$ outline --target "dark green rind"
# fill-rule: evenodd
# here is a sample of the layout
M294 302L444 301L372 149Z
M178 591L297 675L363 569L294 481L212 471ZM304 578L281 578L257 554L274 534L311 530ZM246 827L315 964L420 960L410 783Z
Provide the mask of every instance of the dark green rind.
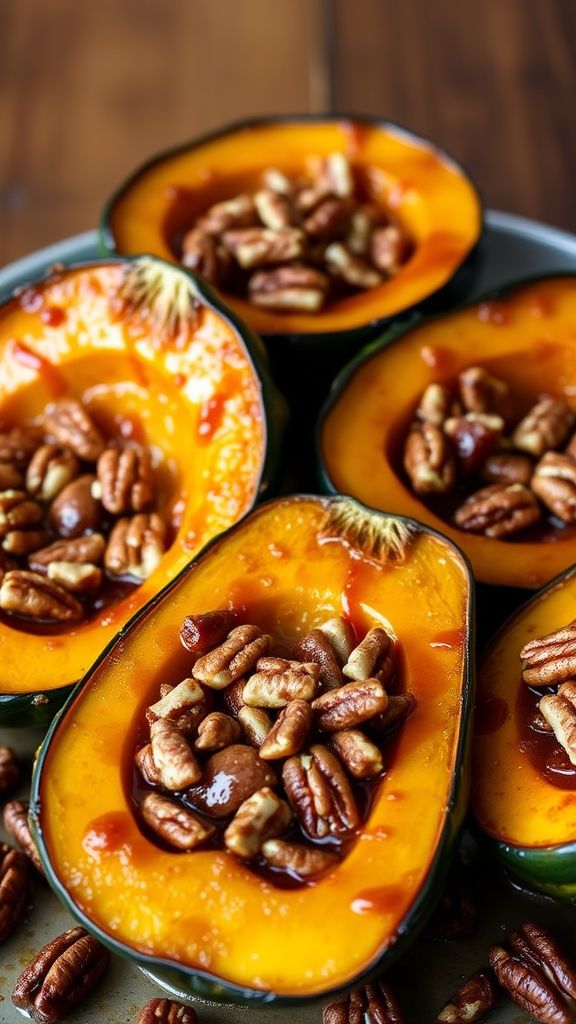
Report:
M193 283L195 293L203 304L212 309L224 320L230 324L257 376L260 381L265 424L265 452L252 508L268 488L279 471L281 442L287 417L285 401L273 382L268 366L268 358L262 340L228 308L217 293L202 279L184 268L179 268L157 257L146 257L161 265L168 267L172 273L176 268ZM56 689L23 693L3 693L0 673L0 726L47 726L67 699L77 683L76 679L68 685ZM108 256L100 261L95 260L59 265L57 273L59 277L68 272L113 264L131 264L136 262L141 256L124 257ZM52 275L49 269L47 273L23 280L16 289L46 283ZM15 301L15 289L12 296L0 304L0 319L5 308Z
M144 627L146 616L182 582L197 562L209 556L212 547L234 533L239 532L253 515L276 502L268 501L249 512L225 533L213 538L188 566L128 622L105 649L75 689L52 723L39 751L33 771L30 805L30 827L48 880L53 890L71 914L112 952L130 959L165 986L215 1001L251 1005L300 1005L325 1000L343 989L327 991L314 998L291 997L268 991L244 988L199 969L188 968L169 960L145 955L114 939L91 921L76 904L55 873L45 844L39 819L42 772L49 749L81 689L88 684L93 673L106 658L114 656L114 652L133 631ZM465 819L470 789L470 752L474 698L474 593L471 569L467 558L456 545L436 531L406 517L394 516L397 520L439 539L456 554L462 566L468 585L465 653L463 671L460 729L455 758L455 769L448 798L444 828L426 878L409 913L385 949L353 983L360 984L378 976L400 958L426 925L442 895L451 863ZM316 500L326 507L344 501L371 513L378 512L347 496L323 497L307 495L292 495L275 501Z
M285 356L289 358L303 351L328 356L335 367L340 366L345 358L379 334L386 325L411 315L417 310L423 314L447 307L471 289L485 228L484 217L484 205L479 189L462 165L444 150L434 146L435 151L457 170L467 182L477 198L480 216L478 236L465 254L450 280L418 303L400 310L392 316L379 318L357 327L340 331L299 333L295 334L279 332L265 335L266 339L274 340L274 348L281 347L286 349ZM138 178L156 165L230 134L267 124L331 122L340 123L348 122L392 131L414 143L432 146L430 140L416 134L402 125L376 117L356 114L321 114L308 113L258 117L236 122L157 154L136 169L114 192L104 207L100 222L100 242L103 253L119 255L111 227L111 214L117 201L129 190Z

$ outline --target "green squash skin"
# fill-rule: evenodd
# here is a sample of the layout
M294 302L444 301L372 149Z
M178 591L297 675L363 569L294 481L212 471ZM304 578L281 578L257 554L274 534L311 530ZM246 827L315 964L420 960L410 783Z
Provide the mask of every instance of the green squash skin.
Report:
M270 374L266 351L260 338L245 325L222 301L219 295L202 279L184 268L178 268L192 282L194 293L202 304L217 313L219 317L228 323L241 344L248 361L253 367L261 386L262 402L265 424L265 451L252 508L271 485L279 470L281 445L287 418L287 407ZM47 727L55 714L63 705L77 684L77 680L72 681L69 685L51 690L23 693L3 693L0 676L0 726L35 727ZM141 257L108 257L101 260L67 264L58 270L58 274L113 264L135 264ZM41 285L50 279L51 274L49 269L45 274L21 282L18 288L33 285ZM174 271L174 265L153 256L154 263ZM13 301L13 295L0 304L0 318L4 307Z
M282 349L282 371L286 373L295 368L295 381L300 367L292 365L297 356L314 354L329 360L329 372L332 377L343 363L367 343L380 335L388 325L412 316L418 311L421 315L448 308L470 291L480 259L485 229L484 213L485 205L478 187L459 162L443 150L442 154L468 183L477 198L480 215L478 236L451 278L443 286L414 305L398 311L394 316L379 318L354 328L331 332L277 333L264 335L265 341L272 341L271 354ZM431 145L428 141L402 125L373 116L341 113L331 114L304 113L251 118L233 123L157 154L141 165L116 189L104 207L100 222L100 247L104 254L119 255L111 227L111 215L116 203L141 175L160 163L228 135L243 130L270 124L349 122L363 126L394 131L402 135L410 142Z
M89 683L92 674L105 659L114 657L115 650L130 633L144 627L147 615L181 583L196 563L210 556L211 548L224 538L238 532L258 509L273 505L275 501L267 501L249 512L226 532L212 539L205 547L177 576L128 622L106 648L72 693L51 724L37 755L33 772L29 816L29 824L50 886L72 916L112 952L132 960L161 985L177 994L182 992L219 1002L253 1006L274 1004L274 1006L309 1004L330 998L347 989L338 989L315 998L289 997L272 992L243 988L200 969L186 968L176 962L144 955L113 939L83 914L58 878L52 866L39 821L40 793L42 774L48 751L58 732L59 725L83 687ZM459 556L467 581L466 636L463 670L460 730L455 756L455 769L448 798L444 829L425 881L416 898L411 911L404 920L386 951L354 983L363 983L378 976L401 957L426 925L442 895L467 812L470 788L470 761L475 682L474 663L475 632L474 595L471 569L465 555L450 541L434 530L406 517L394 516L395 520L438 538ZM344 501L363 511L374 512L352 498L339 496L329 498L307 495L291 495L295 500L312 498L328 507Z

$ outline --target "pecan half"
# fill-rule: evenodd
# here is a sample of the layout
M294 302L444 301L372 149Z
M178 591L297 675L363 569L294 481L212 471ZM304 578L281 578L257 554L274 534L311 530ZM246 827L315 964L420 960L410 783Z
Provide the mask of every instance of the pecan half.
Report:
M232 198L219 202L210 207L202 216L198 222L198 227L210 234L219 235L228 229L235 228L250 227L257 223L256 211L252 197L246 194L240 194Z
M287 757L299 753L305 744L312 724L313 714L312 708L306 700L293 700L285 706L260 747L260 757L265 760L272 760Z
M293 183L290 178L286 176L283 172L276 168L270 167L263 172L262 179L264 187L281 195L291 196L293 192Z
M58 540L48 546L35 551L28 559L28 564L33 571L46 572L49 565L53 562L62 562L84 564L96 564L100 563L104 554L106 543L103 535L98 533L91 534L66 540Z
M154 762L151 744L149 743L138 750L135 756L135 763L142 776L146 782L153 786L160 786L162 783Z
M101 453L105 446L104 440L85 407L77 400L69 398L60 401L46 411L44 415L44 425L47 432L61 444L66 446L82 459L89 461L96 461Z
M18 783L21 775L19 762L13 750L6 746L0 746L0 797L11 791Z
M156 793L148 793L141 804L141 813L146 823L156 834L170 845L181 850L192 850L209 840L214 835L214 827L203 822L188 809L168 798Z
M565 522L570 523L576 522L576 463L570 456L552 452L546 452L536 465L531 481L531 487L534 492L551 512Z
M150 454L147 448L138 447L120 448L111 446L105 449L98 459L97 474L101 492L100 497L104 508L113 515L119 516L133 512L142 512L153 502L153 487Z
M566 752L572 764L576 766L576 682L565 682L559 688L557 694L550 694L542 697L539 703L539 708L545 718L552 727L555 737Z
M477 472L486 458L492 453L499 443L504 426L504 420L497 415L480 413L468 413L464 416L450 417L445 421L443 429L447 436L451 439L459 469L466 475Z
M182 255L181 260L183 265L195 271L215 286L223 286L227 280L231 265L230 255L216 237L199 227L196 227L187 232L182 241Z
M350 201L344 197L328 196L312 209L304 221L303 227L307 234L314 239L328 240L333 239L343 234L346 230L350 221L351 209Z
M88 531L98 531L102 521L102 510L100 502L94 496L92 489L96 478L90 474L84 474L65 486L58 494L52 503L50 510L50 522L56 533L65 538L76 538Z
M250 301L259 307L282 311L316 312L321 309L325 301L330 283L328 277L318 269L303 265L295 266L287 265L264 271L260 271L252 275L248 283L248 290Z
M175 723L168 718L158 718L150 725L150 740L154 762L159 779L164 787L172 791L179 791L185 789L199 781L202 775L202 770L188 743L178 729Z
M509 484L516 483L529 485L534 471L534 465L529 456L510 452L496 452L488 455L481 469L481 476L487 483L502 484Z
M269 734L272 727L272 721L267 712L263 709L255 707L241 706L237 712L237 718L240 723L246 739L253 746L260 749Z
M299 662L280 658L260 658L256 666L258 671L249 677L243 690L242 698L246 705L255 707L280 708L295 700L306 701L313 700L317 687L319 667L316 663Z
M414 709L416 701L412 693L408 692L390 696L385 710L380 714L372 718L368 723L369 728L379 736L398 726Z
M538 457L543 455L546 451L558 447L565 439L574 425L575 417L568 405L561 399L545 397L535 405L516 427L512 436L513 445L518 449Z
M187 650L195 654L202 654L221 643L226 637L235 624L236 616L235 612L225 609L187 616L184 620L180 632L180 642Z
M82 928L78 927L66 932L45 945L18 978L12 994L13 1003L30 1014L40 1024L56 1024L81 1003L102 977L109 964L110 956L108 950Z
M4 941L23 917L28 901L30 882L29 862L25 855L4 843L0 843L0 943Z
M329 271L350 286L364 290L378 287L383 279L380 273L361 257L353 253L341 242L332 242L326 248L324 255L325 263Z
M224 833L224 842L227 848L238 856L248 859L257 855L266 840L282 834L289 826L292 816L291 811L287 804L267 786L254 793L242 803Z
M383 770L383 760L381 752L377 746L372 742L360 731L348 729L333 733L330 739L331 744L345 766L353 777L361 779L377 777Z
M247 624L236 627L230 631L224 642L197 660L193 669L194 677L214 689L223 689L255 667L258 660L269 648L272 638L268 635L263 635L256 625Z
M44 871L36 845L31 834L28 822L29 803L25 801L13 800L6 803L3 813L3 820L6 830L15 840L37 870L43 875Z
M163 998L154 998L148 1002L139 1015L134 1024L199 1024L199 1019L194 1009L174 1000Z
M305 254L305 236L301 230L291 227L285 227L275 232L263 227L226 230L221 237L225 246L242 268L249 269L270 264L282 263L303 258Z
M69 483L79 474L79 462L75 453L68 448L61 445L45 444L36 450L29 464L26 475L26 487L29 493L46 501L50 501Z
M30 426L25 428L17 427L0 433L0 462L21 465L28 462L41 442L41 432L35 427Z
M347 233L344 240L346 245L349 250L357 255L365 257L369 255L372 232L379 215L375 207L368 205L364 205L353 210L351 215Z
M201 783L188 789L187 798L191 804L210 817L223 818L235 813L243 802L256 791L265 787L274 787L277 782L276 774L269 764L263 761L252 747L241 744L234 744L212 755L205 764Z
M323 1009L322 1024L362 1024L366 1020L372 1024L403 1024L404 1019L395 998L383 981L379 980L362 988L328 1005Z
M351 729L386 710L388 698L382 683L377 679L368 679L349 683L337 690L329 691L312 702L318 728L327 732L337 732L344 729Z
M333 852L317 847L313 847L276 838L268 840L262 844L261 852L268 864L272 867L286 871L301 880L311 880L338 866L339 857Z
M88 593L99 588L102 581L102 572L99 567L89 563L83 564L63 561L49 563L47 575L50 580L73 593Z
M287 759L283 767L283 782L289 800L303 827L312 839L322 839L329 835L346 835L358 827L361 820L359 811L347 777L338 758L327 748L321 745L314 745L308 753Z
M147 514L141 513L132 517L119 519L110 533L104 559L105 568L111 576L130 576L140 580L148 579L159 565L166 550L166 526L162 518L156 513Z
M506 416L509 397L509 387L506 382L489 374L482 366L472 366L460 373L458 377L461 400L466 410L475 413L495 413L501 416Z
M521 925L521 936L539 962L554 979L559 988L571 999L576 999L576 969L559 948L555 939L547 930L532 922L526 922ZM508 935L508 941L512 944L513 935Z
M370 252L372 263L383 275L392 275L397 273L408 257L410 250L410 243L407 237L398 226L392 224L374 228L371 238Z
M277 231L283 228L296 225L297 219L294 207L287 193L268 187L257 192L254 196L254 204L259 217L265 227Z
M327 191L337 196L352 196L354 189L354 180L351 165L344 153L336 151L327 155L322 161L318 178L319 182L325 187Z
M381 627L373 627L366 634L362 641L352 650L346 663L343 668L343 675L354 681L366 680L370 678L378 678L385 686L391 679L395 670L395 647L393 638Z
M536 638L526 643L520 652L520 658L523 664L523 680L531 686L547 686L567 681L576 676L576 618L568 624L541 637Z
M238 742L242 734L241 725L231 717L221 712L211 712L200 722L198 729L198 737L194 744L197 750L219 750Z
M341 616L336 616L319 625L319 629L328 639L339 660L342 665L346 663L352 651L356 645L356 641L353 629L349 620Z
M487 971L479 970L472 975L458 990L452 998L439 1013L436 1019L437 1024L472 1024L483 1019L494 1007L496 998L495 988L491 978Z
M83 606L67 591L55 583L36 573L23 570L11 570L4 575L0 585L0 606L3 610L16 613L24 617L54 622L65 622L72 623L80 621L84 613Z
M492 946L489 952L489 961L499 983L514 1002L544 1024L572 1024L573 1016L564 999L553 984L549 982L544 973L531 966L527 966L501 946Z
M190 677L181 681L177 686L170 689L154 704L147 708L146 715L149 722L153 722L157 718L167 718L173 720L179 731L185 733L191 733L195 731L209 711L209 698L207 693L197 681Z
M434 382L427 386L421 397L416 413L417 420L428 422L437 427L441 427L448 418L459 416L462 410L449 388L441 384Z
M541 516L540 508L534 494L521 484L500 485L496 484L480 490L469 496L455 512L454 521L460 528L470 532L483 533L487 536L498 539L509 536L535 524Z
M414 490L417 494L438 493L446 493L454 487L456 475L454 458L447 439L442 430L429 422L425 422L413 425L406 441L404 452L404 467Z
M319 678L322 690L335 689L342 685L344 681L341 667L329 638L320 628L312 630L298 641L294 647L294 655L303 661L314 662L319 666Z
M2 549L8 554L18 556L24 556L31 553L45 545L48 538L44 530L22 529L24 530L11 530L6 534L2 543Z
M12 490L0 492L0 537L4 537L13 529L26 529L40 523L43 517L42 507L36 501L31 499L24 491Z

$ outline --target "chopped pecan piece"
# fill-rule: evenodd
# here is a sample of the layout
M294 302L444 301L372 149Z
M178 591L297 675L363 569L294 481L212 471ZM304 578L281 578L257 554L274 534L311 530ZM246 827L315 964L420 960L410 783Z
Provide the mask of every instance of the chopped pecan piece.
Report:
M5 537L13 529L26 529L40 523L43 517L43 512L40 505L29 497L25 491L8 490L0 493L0 537Z
M257 672L250 676L243 690L242 698L246 705L255 707L280 708L295 700L310 701L314 697L317 687L319 668L315 662L305 663L278 658L260 658L257 664Z
M373 229L378 218L378 211L372 206L368 205L364 205L352 211L350 219L347 234L344 240L347 247L350 251L357 255L365 257L369 255L371 237Z
M383 275L395 275L408 258L410 250L410 244L407 237L397 225L387 225L374 228L372 235L370 249L372 263Z
M523 664L523 680L531 686L546 686L564 682L576 676L576 619L566 625L548 634L529 641L520 652L520 658Z
M162 518L156 513L147 514L141 513L132 517L119 519L110 533L104 559L105 568L111 576L130 576L140 580L148 579L159 565L166 550L166 527Z
M30 879L29 862L24 854L14 849L5 843L0 843L0 944L6 939L23 917L27 905L30 886Z
M286 705L267 735L260 749L260 757L265 760L273 760L290 756L299 753L305 744L312 724L313 714L310 704L306 700L296 699Z
M553 729L555 737L567 753L572 764L576 766L576 682L565 682L559 688L557 694L549 694L541 698L539 705L540 710Z
M154 998L148 1002L139 1015L134 1024L199 1024L199 1019L194 1009L176 1001L163 998Z
M337 732L342 730L351 729L386 710L388 698L383 685L379 679L368 679L349 683L337 690L328 691L312 702L318 728L327 732Z
M214 835L214 827L206 824L190 811L168 798L156 793L148 793L144 798L141 805L141 810L144 820L153 831L171 846L181 850L193 850L208 840Z
M319 667L319 680L323 690L335 689L342 685L344 681L342 670L332 645L326 633L317 628L304 636L294 645L294 653L296 657L309 662L315 662Z
M182 790L197 783L202 775L202 770L188 743L172 720L168 718L158 718L150 724L150 739L154 763L162 785L167 789L174 791Z
M289 800L303 827L312 839L322 839L329 835L346 835L358 827L361 820L359 811L347 777L338 758L327 748L321 745L314 745L309 752L288 759L283 766L283 782Z
M19 762L13 750L6 746L0 746L0 798L11 791L18 783L21 775Z
M0 587L0 606L3 610L15 613L24 617L54 622L65 622L72 623L80 621L84 613L83 606L67 591L55 583L36 573L23 570L11 570L4 575Z
M239 723L226 714L219 712L211 712L200 722L198 729L198 737L195 743L196 750L219 750L238 742L241 737L242 731Z
M272 727L272 721L267 712L263 709L255 707L241 706L237 712L237 717L246 738L251 745L260 749L269 734Z
M342 665L346 663L352 651L356 645L356 641L353 629L349 621L341 616L336 616L319 625L319 629L329 640L333 649L338 657Z
M381 752L378 747L365 736L361 731L348 729L337 732L332 735L330 742L343 763L353 777L362 779L375 777L383 771L383 760Z
M305 236L301 230L293 227L287 227L277 231L272 231L267 228L255 228L235 229L224 232L222 239L224 244L242 268L247 269L278 263L301 259L305 256Z
M324 256L325 263L329 271L350 286L364 290L378 287L382 282L382 275L361 257L353 253L341 242L333 242L327 246Z
M347 229L350 220L351 210L351 204L346 198L329 196L317 205L308 215L304 221L303 227L307 234L315 239L329 240L339 236Z
M151 744L149 743L136 752L135 758L135 764L145 781L151 785L159 787L162 783L154 762Z
M49 565L53 562L61 562L85 564L97 564L101 562L106 546L106 542L102 534L93 533L88 535L66 540L59 540L46 547L37 550L29 557L28 562L31 569L40 572L46 572Z
M353 650L343 668L343 675L352 680L357 681L366 680L370 678L378 678L385 686L391 679L395 670L395 648L394 641L382 627L373 627L367 633L363 639Z
M428 422L414 424L407 438L404 451L404 468L410 479L412 487L417 494L447 493L454 487L456 476L454 457L447 438L441 429Z
M263 174L263 183L266 188L281 195L291 196L293 192L293 184L290 178L277 168L272 167L266 169Z
M495 484L482 489L469 496L456 511L454 517L455 523L461 528L470 532L483 533L492 538L501 538L509 536L535 524L540 518L540 508L534 495L527 488L520 484L499 485Z
M531 482L531 488L549 510L565 522L570 523L576 522L576 462L570 456L552 452L546 452L536 465Z
M242 803L224 833L224 842L227 848L238 856L248 859L257 855L264 841L282 834L289 826L292 814L287 804L267 786L254 793Z
M441 1010L436 1019L436 1024L472 1024L483 1019L494 1007L496 999L495 987L489 974L484 970L479 970L472 975L458 990L447 1005Z
M79 401L69 398L60 401L46 411L44 415L44 424L46 431L60 443L70 449L83 460L96 461L105 447L104 440L85 407Z
M506 416L509 399L509 386L504 380L491 376L483 367L471 366L459 374L460 397L465 408L468 412L478 413L496 414Z
M441 427L448 418L459 416L462 411L460 405L454 398L449 388L439 383L430 383L423 393L416 411L416 418L423 422L428 422L437 427Z
M47 575L49 579L69 591L76 593L88 593L99 588L102 581L102 572L99 567L89 563L83 564L64 561L60 562L51 562L48 567Z
M548 980L543 972L532 966L527 966L501 946L492 946L489 953L489 961L499 983L517 1005L545 1024L573 1024L573 1015L566 1002L554 985Z
M378 737L396 727L414 710L416 702L413 694L407 692L400 694L389 696L387 705L385 710L371 719L368 723L370 730L375 732Z
M252 747L241 744L235 744L213 754L205 764L201 783L191 788L187 794L187 799L202 812L211 817L221 818L231 816L248 797L261 788L275 786L277 782L276 774L270 765L263 761Z
M403 1024L404 1019L395 998L383 981L379 980L360 989L323 1008L322 1024L361 1024L365 1021L370 1021L370 1024Z
M110 962L110 955L107 949L81 927L76 927L55 938L40 950L33 961L26 967L17 980L12 995L13 1003L33 1017L40 1024L56 1024L71 1012L92 990L102 977Z
M16 427L0 433L0 463L15 464L19 466L26 464L33 455L41 441L41 433L36 427L29 427L23 428Z
M280 839L269 839L262 845L261 852L268 864L273 867L284 870L302 880L307 881L313 879L337 866L339 862L339 858L335 853L321 848L308 846Z
M17 556L22 556L30 554L45 545L48 538L44 530L30 530L11 530L6 534L2 543L2 548L7 554Z
M182 261L183 265L198 273L212 284L218 287L225 285L228 277L231 265L230 253L218 242L217 238L197 226L186 233L182 241Z
M233 628L223 643L198 659L193 668L194 677L213 689L222 689L238 679L254 668L259 658L270 648L271 636L262 633L256 625L246 624Z
M79 474L79 461L75 453L68 448L61 445L49 444L43 444L34 454L27 469L26 480L27 491L34 496L46 501L50 501L69 483Z
M58 494L52 503L50 510L50 521L53 528L60 536L67 538L77 538L87 531L96 531L100 529L102 518L102 508L100 503L93 493L93 488L96 478L90 474L85 474L77 478L63 488Z
M329 287L329 278L319 270L305 265L295 266L286 265L265 271L260 271L252 275L248 284L250 301L259 307L282 311L316 312L323 306Z
M180 641L187 650L195 654L202 654L220 644L226 637L235 624L236 615L232 610L223 609L187 616L184 620L180 632Z
M575 417L568 405L563 400L546 397L537 403L516 427L512 436L513 446L538 458L548 450L556 448L563 443L574 424Z
M143 512L153 502L153 487L150 454L147 448L137 447L124 448L108 447L98 459L97 472L101 493L100 498L105 509L113 515L119 516L134 512Z
M248 228L257 223L256 211L252 197L246 194L242 194L215 204L206 211L196 225L203 231L215 235L220 235L225 231L234 228Z
M464 474L470 474L478 471L487 457L492 453L499 443L504 426L504 420L497 415L481 413L468 413L464 416L448 418L444 424L444 431L451 440L459 467Z
M529 456L510 452L496 452L488 455L481 469L482 478L488 483L503 484L517 483L529 486L534 470L534 465Z
M297 222L295 210L287 193L270 188L265 188L254 194L254 204L259 217L266 228L277 231L290 226L294 226Z
M37 870L43 875L44 872L37 848L31 834L28 822L29 805L27 801L13 800L4 805L3 817L4 825L8 833L13 837Z

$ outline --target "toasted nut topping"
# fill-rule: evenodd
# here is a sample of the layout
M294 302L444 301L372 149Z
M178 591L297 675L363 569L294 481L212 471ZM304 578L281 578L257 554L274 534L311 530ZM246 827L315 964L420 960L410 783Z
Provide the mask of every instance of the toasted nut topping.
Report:
M102 573L99 567L88 563L84 564L79 563L62 561L49 563L47 574L48 578L57 584L74 593L86 593L98 589L102 581Z
M76 477L79 471L79 461L73 451L60 445L45 444L36 450L29 464L26 476L26 487L29 493L46 501L50 501L69 483Z
M320 178L321 182L325 184L327 190L337 196L351 196L354 190L354 183L351 166L349 160L343 153L335 151L327 156L324 160L321 169Z
M342 665L346 663L352 651L356 645L356 641L353 629L349 621L341 616L336 616L319 625L319 629L329 640L333 649Z
M29 554L42 547L46 544L47 536L43 530L12 530L7 533L2 542L2 549L8 554L17 556L21 556Z
M162 784L161 779L155 766L153 756L151 744L149 742L137 752L135 756L135 764L146 782L154 786L158 786Z
M534 492L551 512L567 523L576 523L576 463L570 456L559 454L555 452L546 452L536 466L531 482L531 487Z
M354 209L351 215L347 232L344 241L348 249L355 254L361 256L366 257L369 253L372 231L378 219L379 214L375 207L367 205Z
M312 839L322 839L330 834L346 835L360 825L360 814L348 780L339 760L329 749L321 745L314 745L308 754L302 754L288 759L283 766L283 781L288 798L302 825Z
M509 536L535 524L540 518L540 508L534 494L521 484L500 485L496 484L474 492L456 511L454 518L455 522L460 528L471 532L482 533L497 539Z
M263 174L263 183L266 188L279 194L288 196L292 195L293 189L293 183L285 174L278 169L273 167L265 170Z
M174 722L167 718L160 718L150 724L150 738L154 763L159 777L163 786L170 790L177 791L185 789L199 781L202 775L202 770L195 757L189 745L178 729Z
M224 843L229 850L239 856L246 859L256 856L265 840L282 834L289 826L292 814L286 802L280 798L268 787L264 787L253 794L242 803L224 834Z
M305 254L305 238L302 232L298 228L287 227L277 231L272 231L266 228L235 229L224 232L222 239L225 246L232 254L242 268L247 269L271 264L280 263L303 258Z
M206 211L198 223L200 229L210 234L219 235L231 228L247 228L257 223L256 213L253 200L249 195L241 194L228 200L215 204Z
M342 278L348 284L359 289L368 289L378 287L382 282L382 276L359 256L351 252L342 242L332 242L326 249L324 254L326 265L332 273Z
M194 228L186 233L182 242L182 261L183 265L195 271L216 286L222 286L226 283L231 266L231 259L230 255L217 239L201 228Z
M439 383L430 383L423 393L415 415L421 422L428 422L437 427L441 427L449 417L455 417L461 415L461 409L458 402L454 399L449 389Z
M50 520L53 528L61 537L72 538L79 537L87 531L98 531L102 521L102 509L99 501L95 499L92 493L92 486L95 480L94 475L86 474L77 478L63 488L54 500L50 510Z
M520 658L523 664L523 680L531 686L548 686L569 680L576 676L576 619L566 625L546 635L529 641L520 652Z
M513 453L495 452L487 457L482 467L481 474L484 480L489 483L508 484L517 483L529 485L534 471L533 463L528 456Z
M331 735L331 744L350 773L356 778L374 778L383 771L383 757L377 746L373 743L361 732L357 730L344 730Z
M473 366L460 373L459 378L460 393L462 402L467 411L475 413L496 413L502 415L506 412L509 399L509 388L507 383L490 375L483 367Z
M348 227L352 208L350 203L347 199L330 196L322 201L309 213L304 222L304 229L311 238L327 240L335 238L342 234Z
M187 650L195 654L201 654L220 644L226 637L235 624L236 616L234 612L229 610L216 610L210 612L187 616L184 620L180 632L180 641Z
M559 688L557 694L550 694L543 697L539 703L540 710L552 728L557 739L566 752L572 764L576 766L576 682L565 682Z
M198 737L195 743L196 750L220 750L237 742L241 739L242 731L240 725L232 718L220 712L212 712L203 719L198 728Z
M29 803L25 801L13 800L5 804L3 815L4 826L9 834L13 837L37 870L43 875L44 872L37 848L31 834L28 822Z
M458 990L451 1000L437 1016L437 1024L472 1024L483 1019L494 1007L496 999L495 987L487 971L481 970L474 973Z
M30 883L29 863L25 855L15 850L7 844L0 842L0 942L1 944L14 929L23 916L27 905Z
M144 511L153 501L153 491L150 455L148 449L137 447L123 448L107 447L98 459L97 474L101 489L101 500L105 509L114 515L123 515L128 513Z
M305 744L312 724L313 714L310 704L304 700L293 700L285 706L260 747L260 756L265 760L273 760L298 754Z
M237 718L240 723L246 739L253 746L259 749L265 741L272 727L272 721L268 713L261 708L242 706L237 710Z
M276 310L316 312L323 306L329 286L329 278L317 269L307 266L293 266L287 265L281 267L255 273L250 279L248 287L250 300L256 305Z
M242 695L246 680L241 678L228 686L222 693L223 702L228 712L237 718L240 710L245 707Z
M404 453L404 467L409 477L414 491L419 494L449 492L454 486L456 477L454 458L445 435L440 429L429 422L414 424L406 441Z
M270 839L262 844L261 852L268 863L273 867L284 870L303 880L310 880L336 867L340 861L337 855L325 849L309 846L280 839Z
M341 668L329 638L321 629L314 629L302 638L294 646L294 654L303 660L317 663L319 667L319 678L323 690L334 689L342 685L344 681Z
M457 459L458 467L465 475L478 472L486 459L496 448L500 440L504 426L504 420L497 415L481 413L468 413L464 416L451 417L446 420L443 427L444 431L451 441Z
M199 1024L198 1017L194 1009L178 1002L162 998L156 998L149 1001L136 1020L135 1024Z
M254 195L254 203L259 217L266 228L276 231L296 224L295 212L287 194L266 187Z
M277 777L271 766L262 760L253 748L240 744L235 744L213 754L205 764L201 783L188 790L187 797L194 806L211 817L220 818L227 817L234 813L246 799L260 788L277 785Z
M35 501L30 499L25 491L9 490L0 493L0 537L4 537L13 529L25 529L36 525L41 522L43 514L41 506Z
M310 701L316 692L319 668L316 663L304 663L282 659L268 659L260 658L257 664L258 671L249 678L243 690L242 698L246 705L257 707L280 708L295 700Z
M362 641L352 651L342 671L345 676L353 680L364 680L377 677L386 685L391 679L395 669L395 658L394 641L382 627L375 627L370 629Z
M407 238L396 225L388 225L375 228L372 234L370 251L372 262L377 269L385 275L392 275L397 273L409 255L410 246Z
M29 558L29 565L32 570L39 571L47 571L47 567L53 562L60 562L92 564L99 564L102 559L106 545L103 535L98 533L93 533L88 535L68 540L59 540L48 546L35 551Z
M373 984L368 985L328 1005L323 1009L322 1024L361 1024L365 1021L369 1021L375 1024L403 1024L404 1019L394 997L383 981L379 980Z
M25 617L55 622L77 622L84 616L83 606L69 593L61 587L37 573L20 570L11 570L5 574L0 585L0 606L3 610L13 612Z
M254 668L259 658L269 649L271 638L267 635L262 635L260 629L254 625L247 624L233 628L223 643L202 657L194 664L194 677L214 689L222 689L241 677Z
M544 454L547 450L555 448L564 442L570 431L574 426L575 417L569 407L563 400L547 397L538 402L517 426L512 435L513 444L516 448L538 457Z
M166 525L157 513L146 514L142 513L134 516L130 519L124 518L118 520L110 534L104 560L108 573L113 576L129 576L142 580L149 578L159 565L166 549Z
M11 490L21 490L25 482L25 476L23 470L14 462L8 462L0 461L0 491ZM1 443L1 435L0 437L0 445Z
M313 701L312 706L315 712L316 722L320 729L327 732L337 732L344 729L351 729L386 710L388 698L381 682L376 679L368 679L347 684L338 690L329 691Z
M489 953L489 961L499 983L516 1004L545 1024L571 1024L573 1016L564 999L552 983L548 981L544 973L531 966L529 967L508 953L506 949L500 946L492 946Z
M96 461L104 448L105 443L101 435L84 406L78 401L74 399L63 399L46 412L44 416L44 425L46 430L62 445L66 446L82 459L89 461Z
M175 848L183 850L192 850L209 840L215 832L213 826L207 825L189 810L181 806L170 799L155 793L147 793L141 805L141 811L145 821L152 830L165 841Z
M206 693L198 682L191 678L183 679L176 687L170 689L154 704L148 707L146 715L150 723L157 718L169 718L173 720L180 731L193 731L200 723L206 712ZM184 724L189 727L183 729Z
M4 796L17 785L20 779L20 768L18 760L13 750L6 746L0 746L0 797Z
M77 926L54 939L41 949L33 961L26 967L17 980L12 995L12 1002L42 1024L56 1024L71 1012L97 984L109 965L110 957L108 950L82 928Z
M29 426L25 428L16 427L8 431L0 432L0 462L21 465L28 462L41 442L41 432L35 427Z
M369 720L370 731L375 731L377 735L381 735L389 731L399 725L414 709L416 702L412 694L407 692L401 694L389 696L386 709L381 713Z

